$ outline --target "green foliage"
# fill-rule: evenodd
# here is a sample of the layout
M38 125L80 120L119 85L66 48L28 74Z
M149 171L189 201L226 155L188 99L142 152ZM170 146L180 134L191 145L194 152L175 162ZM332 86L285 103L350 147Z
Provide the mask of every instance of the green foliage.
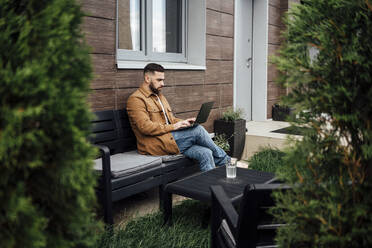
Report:
M214 136L213 140L215 144L221 148L226 152L230 151L230 146L228 142L228 139L227 139L225 134L218 134Z
M90 115L87 106L86 101L91 75L91 69L88 51L82 40L80 26L83 14L74 0L11 0L0 0L0 141L0 247L86 247L93 244L92 234L97 228L91 211L95 204L95 194L94 190L95 178L92 172L92 148L86 140L88 135Z
M287 19L288 30L286 34L286 42L275 62L283 73L280 82L292 89L285 102L299 111L299 117L294 125L308 124L310 129L306 131L302 141L296 141L295 146L285 158L285 170L281 171L281 177L295 187L289 193L277 195L278 207L275 211L276 216L290 224L280 230L277 238L281 247L372 247L372 217L371 213L372 199L371 173L372 159L372 128L371 124L372 108L372 2L368 0L304 0L302 5L298 5L291 10ZM316 48L319 52L310 58L308 48Z
M251 169L268 172L275 173L280 171L283 167L283 158L286 154L284 152L274 148L268 147L267 148L263 148L258 152L253 155L249 160L249 169Z
M225 121L233 121L241 119L243 119L244 116L243 109L239 108L238 107L235 111L233 108L230 108L222 114L222 118L221 119Z
M167 226L163 226L163 215L159 212L135 219L129 222L125 229L126 230L117 230L112 237L110 233L103 233L100 237L96 245L97 248L120 248L125 247L148 248L186 248L206 248L210 247L210 227L204 228L201 226L204 213L206 210L206 206L196 201L187 200L173 209L173 224L171 227Z

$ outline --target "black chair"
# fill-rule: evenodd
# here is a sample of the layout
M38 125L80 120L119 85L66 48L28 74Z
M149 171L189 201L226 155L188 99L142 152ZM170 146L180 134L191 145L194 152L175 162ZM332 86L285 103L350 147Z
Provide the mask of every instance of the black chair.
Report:
M269 248L276 247L274 240L277 228L283 225L279 223L273 223L273 217L266 211L275 204L271 195L274 190L285 190L289 187L282 184L256 184L256 185L246 185L244 192L238 211L234 207L225 192L221 186L211 186L212 200L211 242L211 248L247 248L254 247Z

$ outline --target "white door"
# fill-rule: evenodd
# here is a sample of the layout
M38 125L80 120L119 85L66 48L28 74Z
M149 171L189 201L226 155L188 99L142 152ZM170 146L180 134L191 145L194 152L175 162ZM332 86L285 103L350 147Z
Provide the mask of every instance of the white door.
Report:
M235 45L234 68L234 108L242 108L244 112L246 120L252 120L252 42L252 29L253 25L252 12L253 8L252 4L253 0L235 0L235 34L234 41Z

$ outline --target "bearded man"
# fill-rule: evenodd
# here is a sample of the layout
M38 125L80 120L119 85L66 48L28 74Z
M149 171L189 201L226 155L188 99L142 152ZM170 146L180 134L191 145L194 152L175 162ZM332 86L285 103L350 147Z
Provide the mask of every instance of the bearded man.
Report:
M151 63L144 68L144 81L140 87L128 98L127 105L127 110L132 129L137 139L137 148L139 153L150 155L170 155L183 153L186 157L199 161L201 171L206 171L215 168L215 166L223 165L230 161L230 157L219 147L214 143L209 134L201 125L190 127L196 118L190 118L183 120L175 117L173 112L167 100L161 92L164 85L165 74L162 65Z

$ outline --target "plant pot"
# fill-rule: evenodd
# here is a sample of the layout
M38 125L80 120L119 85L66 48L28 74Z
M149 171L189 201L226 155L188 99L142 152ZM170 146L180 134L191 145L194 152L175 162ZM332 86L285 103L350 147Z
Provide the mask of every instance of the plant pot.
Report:
M272 106L272 119L275 121L286 121L287 117L291 115L293 113L293 109L292 109L289 107L285 106L281 106L277 104L276 104Z
M230 151L226 153L232 157L239 159L241 158L244 148L245 144L246 132L246 120L242 119L238 119L240 120L231 121L217 120L214 121L214 131L216 135L219 134L224 134L227 139L230 146Z

